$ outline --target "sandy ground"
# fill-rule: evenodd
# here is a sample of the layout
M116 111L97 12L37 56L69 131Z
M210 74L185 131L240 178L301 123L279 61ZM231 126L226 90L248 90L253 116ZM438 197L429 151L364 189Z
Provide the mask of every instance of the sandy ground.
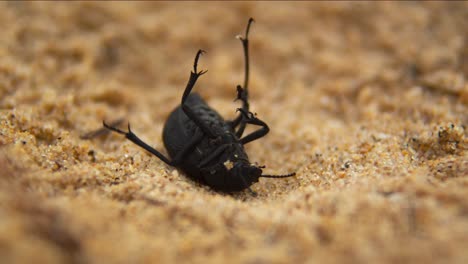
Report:
M122 3L38 3L2 2L0 6L0 202L0 263L162 263L166 262L251 263L468 263L468 168L467 139L468 109L468 6L467 2L441 3L388 2L376 3ZM83 140L82 135L101 127L102 119L131 121L134 132L153 146L164 151L161 135L166 116L179 103L196 51L202 47L208 52L200 61L200 68L210 71L199 79L196 90L227 119L235 117L235 87L243 79L243 61L241 43L233 37L242 33L250 16L256 19L251 32L251 109L270 125L270 135L247 146L251 161L267 165L266 173L298 172L296 177L282 180L263 179L252 187L259 197L254 197L247 191L235 194L217 193L188 179L185 175L114 133Z

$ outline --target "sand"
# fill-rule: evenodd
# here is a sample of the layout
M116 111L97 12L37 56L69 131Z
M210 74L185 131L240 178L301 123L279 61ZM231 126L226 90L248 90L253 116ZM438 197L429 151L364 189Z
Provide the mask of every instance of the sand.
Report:
M75 2L71 3L5 2L0 4L0 185L0 263L410 263L468 263L468 155L467 151L468 97L468 6L467 2L291 3L173 3ZM166 117L180 101L196 51L201 48L208 52L200 60L199 68L209 70L199 81L195 89L228 120L236 116L235 87L243 81L243 50L235 36L243 33L248 17L257 19L251 30L251 109L270 125L271 131L267 136L246 146L251 161L266 165L265 172L279 174L296 171L296 177L281 180L264 179L252 186L257 198L247 191L234 194L219 193L192 181L181 172L167 165L117 134L102 134L89 139L83 136L101 127L101 120L131 122L135 134L165 153L161 136Z

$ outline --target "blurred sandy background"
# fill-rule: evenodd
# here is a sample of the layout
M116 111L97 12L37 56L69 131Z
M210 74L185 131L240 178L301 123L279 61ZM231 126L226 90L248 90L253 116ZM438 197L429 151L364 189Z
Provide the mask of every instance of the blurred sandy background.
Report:
M162 263L166 262L251 263L468 263L468 162L467 147L468 99L468 6L467 2L291 3L161 3L87 2L81 3L1 2L0 10L0 263ZM215 192L190 180L180 173L118 135L105 135L91 139L81 139L82 135L99 128L103 119L110 121L122 118L131 122L134 133L162 151L161 133L167 115L179 102L197 50L201 48L208 52L200 61L200 68L210 70L199 81L195 89L226 118L235 117L235 87L243 79L243 60L241 43L233 37L243 33L249 16L257 19L251 30L251 109L270 125L270 135L247 146L251 161L267 165L266 173L297 171L297 177L283 180L263 179L252 188L260 195L253 197L247 192L230 195Z

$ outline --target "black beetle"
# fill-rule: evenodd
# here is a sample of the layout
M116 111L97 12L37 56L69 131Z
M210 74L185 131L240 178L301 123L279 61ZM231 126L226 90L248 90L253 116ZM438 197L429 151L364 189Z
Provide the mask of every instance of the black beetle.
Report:
M258 166L251 164L243 146L248 143L264 136L270 131L266 123L262 121L249 111L248 94L249 64L248 41L248 35L251 24L254 20L250 17L246 29L245 38L239 36L243 46L245 61L244 87L237 85L237 100L242 100L242 108L238 108L239 115L233 121L225 121L216 111L209 107L199 94L191 92L198 78L208 71L197 71L198 60L205 51L199 50L196 55L193 68L179 106L175 108L166 121L163 132L163 141L171 159L167 158L160 152L150 146L137 137L131 130L128 123L128 133L103 123L104 127L126 136L129 140L153 154L169 165L180 168L191 178L209 186L215 190L226 192L236 192L248 188L261 177L274 178L294 177L295 173L283 175L262 175L263 166ZM243 133L247 124L260 126L259 129L243 137Z

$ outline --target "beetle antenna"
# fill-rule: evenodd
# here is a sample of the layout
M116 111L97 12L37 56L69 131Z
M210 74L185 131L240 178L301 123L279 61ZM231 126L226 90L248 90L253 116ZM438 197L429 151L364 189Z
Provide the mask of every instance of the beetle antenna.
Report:
M262 175L258 177L271 178L285 178L294 176L297 174L294 172L292 173L291 173L283 175Z

